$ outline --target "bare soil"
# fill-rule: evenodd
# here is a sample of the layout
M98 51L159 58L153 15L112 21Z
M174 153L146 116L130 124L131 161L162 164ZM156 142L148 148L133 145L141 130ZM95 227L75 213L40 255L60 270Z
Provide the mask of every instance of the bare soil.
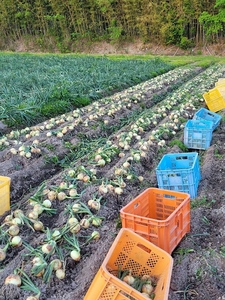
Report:
M198 197L192 201L191 216L191 230L182 240L172 254L174 263L169 296L169 300L209 300L213 299L218 300L225 299L225 220L224 216L225 212L224 198L225 194L225 124L223 120L214 133L211 145L206 151L198 150L201 166L201 179L198 190ZM103 226L97 228L101 235L100 240L91 242L83 248L81 261L77 263L68 257L66 265L66 276L65 280L59 280L53 276L49 284L43 284L42 279L31 277L37 284L41 290L41 300L66 300L83 299L93 279L119 230L119 212L122 207L148 187L157 187L155 169L162 154L159 147L153 146L149 149L146 158L142 158L140 164L134 164L135 172L145 178L144 184L136 180L127 184L122 197L111 194L103 197L103 204L99 213L104 219ZM2 170L8 175L12 177L11 191L13 208L29 209L30 207L27 201L33 193L32 189L48 178L47 185L49 187L60 183L65 172L58 169L51 162L47 164L38 156L32 159L32 165L29 160L10 155L6 150L1 153L0 161ZM0 271L0 300L26 299L28 293L12 285L4 285L4 281L7 275L13 272L19 266L29 273L30 267L29 260L24 256L27 250L23 248L12 248L7 255L6 260L2 263ZM53 204L57 210L57 215L50 219L44 214L40 220L50 228L58 228L65 223L64 209L66 205L62 202L57 201ZM91 196L98 192L99 182L93 180L93 184L77 183L78 193L86 187L85 192L81 197L82 202L87 203ZM34 233L27 227L22 233L22 237L34 247L42 243L46 234ZM97 170L96 178L109 178L113 176L115 162ZM69 152L53 137L47 142L53 146L52 151L58 154L60 159ZM84 129L92 137L96 135L101 136L108 136L104 129L97 132L93 128L92 132L89 127ZM170 147L167 142L164 153L183 152L176 146ZM74 164L87 165L86 156L77 160ZM70 142L76 143L77 132L75 130L73 139L70 135ZM111 126L116 125L118 118L110 118ZM134 104L130 111L138 109ZM178 136L182 140L182 131ZM81 230L80 237L85 232ZM149 106L151 97L148 96ZM225 112L221 111L223 118ZM87 233L92 233L90 228ZM6 214L0 220L2 222ZM80 127L79 133L83 132ZM124 111L124 116L128 112Z

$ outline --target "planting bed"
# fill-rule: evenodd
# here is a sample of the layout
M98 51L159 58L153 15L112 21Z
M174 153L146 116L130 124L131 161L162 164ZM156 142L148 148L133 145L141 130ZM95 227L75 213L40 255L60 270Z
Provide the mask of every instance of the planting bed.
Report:
M83 108L23 130L9 132L1 140L0 168L2 175L11 177L11 203L12 213L21 208L26 216L33 208L35 202L41 203L48 198L47 190L60 193L64 200L51 200L53 210L46 210L37 217L44 224L44 231L33 231L34 218L26 219L25 224L18 226L23 243L20 247L8 247L6 257L0 264L0 299L24 299L36 293L11 285L4 285L5 278L14 271L22 275L22 288L26 282L24 274L27 274L40 292L40 300L64 299L62 300L83 299L92 281L115 238L121 226L119 216L120 209L148 187L157 187L155 170L163 154L177 152L188 152L182 142L185 122L193 117L195 112L205 104L202 94L213 86L218 79L225 76L225 68L220 65L204 69L188 67L171 71L166 74L97 102ZM200 158L201 179L199 185L197 198L191 200L191 230L174 250L172 254L174 262L170 288L169 299L173 300L190 299L224 299L225 295L224 275L225 255L224 181L225 145L225 121L224 111L220 111L222 118L220 125L213 133L211 146L206 150L197 150ZM51 240L57 251L51 256L44 254L44 271L52 258L64 261L65 276L63 280L56 278L55 271L49 276L35 276L32 260L35 253L41 256L41 247ZM72 235L69 231L68 218L75 215L79 221L88 214L91 224L87 229L81 226L80 231L75 234L80 247L80 260L76 261L70 257ZM3 225L7 213L0 218L2 247L8 240L8 236L5 232L9 225ZM96 200L99 210L92 208L87 210L89 199ZM75 203L82 206L82 214L78 214L71 206ZM54 238L53 233L56 229L60 231L61 237ZM100 234L99 240L95 231Z

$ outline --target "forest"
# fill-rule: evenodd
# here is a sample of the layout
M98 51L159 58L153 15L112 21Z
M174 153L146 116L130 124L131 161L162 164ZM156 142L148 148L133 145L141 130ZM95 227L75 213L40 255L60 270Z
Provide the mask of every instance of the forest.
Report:
M223 42L225 33L224 29L225 13L225 0L165 0L161 1L155 0L66 0L1 0L0 5L0 50L7 50L9 41L16 41L22 39L27 41L32 40L34 44L45 49L51 50L49 45L52 44L61 52L70 52L80 40L93 41L100 41L104 40L113 43L119 42L125 40L131 41L136 38L140 39L144 42L160 43L166 45L176 45L183 49L187 49L197 45L202 45L209 42L214 43Z

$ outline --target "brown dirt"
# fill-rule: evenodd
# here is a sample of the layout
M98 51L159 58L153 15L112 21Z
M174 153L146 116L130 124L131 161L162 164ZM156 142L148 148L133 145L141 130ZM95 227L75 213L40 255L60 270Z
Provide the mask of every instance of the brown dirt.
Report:
M96 54L104 55L111 54L122 54L139 55L143 54L162 55L176 56L177 55L200 55L225 56L224 43L216 44L206 44L197 46L187 50L183 50L175 45L164 45L153 43L144 43L138 39L131 42L125 42L111 43L106 41L98 42L89 42L85 40L80 42L75 45L71 52L77 53ZM11 41L8 47L16 52L30 52L32 53L43 52L43 49L38 49L38 45L35 45L33 41L24 41L22 38L14 42ZM59 52L56 47L55 52ZM54 46L51 47L54 49Z
M174 263L169 296L169 300L208 300L212 299L221 300L225 297L224 271L225 265L225 251L224 247L225 239L225 220L224 216L225 210L224 200L225 190L224 178L225 170L225 123L223 121L213 134L213 139L210 147L204 151L198 151L201 164L201 179L198 191L198 197L192 201L191 218L191 230L172 253ZM122 197L111 193L103 196L101 209L98 214L104 218L103 226L96 229L101 233L100 241L93 241L82 248L82 260L78 263L67 257L65 280L57 280L54 275L49 284L44 284L41 278L32 277L41 290L41 300L62 300L83 299L93 279L119 230L117 226L119 222L119 210L132 199L149 186L156 187L157 183L154 171L162 154L160 147L154 146L147 151L147 157L141 159L141 163L132 164L136 174L144 176L145 182L141 183L136 179L130 183L128 181ZM50 188L60 183L67 171L57 173L58 169L52 169L50 164L45 167L40 162L40 157L34 157L32 163L32 174L27 168L31 161L19 158L14 162L14 166L10 167L9 161L12 157L6 150L1 153L1 162L2 170L11 170L9 174L13 178L12 182L13 206L25 209L31 208L27 201L34 192L29 193L28 185L33 188L38 183L48 178L47 185ZM5 261L0 266L0 300L26 299L28 294L11 285L5 286L4 281L7 275L13 272L16 267L22 267L29 274L31 266L26 256L27 249L13 248L9 252ZM105 167L97 169L96 179L91 180L91 185L76 180L78 193L85 191L80 197L81 202L87 203L91 196L97 192L103 178L113 179L112 169L116 165L115 161ZM65 224L64 202L55 201L53 205L57 210L57 215L50 219L45 213L40 219L47 226L51 228L58 228ZM34 247L44 243L45 234L34 233L25 226L21 236ZM50 142L57 149L56 153L62 156L66 154L63 147L58 144L57 139L53 138ZM170 147L167 142L164 153L183 152L177 147ZM80 165L88 166L86 155L74 163ZM93 226L86 231L82 229L78 237L91 234ZM111 119L110 127L117 123L117 116ZM117 160L117 164L122 163L127 157ZM20 166L21 170L16 173L15 166ZM16 193L26 195L16 198ZM178 132L179 138L182 139L182 132ZM135 104L130 110L138 109ZM105 129L97 134L105 133ZM87 127L82 130L90 130ZM74 136L78 135L75 130Z

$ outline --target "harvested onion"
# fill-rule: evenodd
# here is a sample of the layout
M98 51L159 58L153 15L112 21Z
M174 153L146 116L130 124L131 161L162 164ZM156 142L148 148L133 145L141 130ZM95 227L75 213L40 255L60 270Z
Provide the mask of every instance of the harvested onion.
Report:
M81 257L80 252L76 250L72 250L70 253L71 258L75 261L79 261Z
M21 279L19 275L15 274L9 274L11 275L7 276L4 283L7 284L12 284L18 286L20 286L22 282L21 283Z
M131 272L129 272L129 274L124 277L123 280L123 281L129 285L132 285L134 283L135 279L131 274Z
M20 247L22 244L22 240L20 236L14 236L11 241L11 243L10 243L12 247Z
M56 272L56 277L61 280L65 278L65 270L63 269L57 269Z

